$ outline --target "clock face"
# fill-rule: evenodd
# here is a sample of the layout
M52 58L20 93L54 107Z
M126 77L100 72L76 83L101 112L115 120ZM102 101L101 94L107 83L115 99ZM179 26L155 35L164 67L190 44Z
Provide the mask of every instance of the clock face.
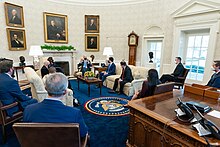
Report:
M135 35L131 35L130 37L129 44L132 45L136 45L136 39Z

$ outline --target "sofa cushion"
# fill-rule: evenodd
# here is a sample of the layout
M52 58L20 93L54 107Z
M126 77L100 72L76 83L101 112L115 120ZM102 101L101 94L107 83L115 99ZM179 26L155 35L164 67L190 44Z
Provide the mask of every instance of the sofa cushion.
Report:
M140 79L141 77L140 71L136 70L134 70L132 74L134 79Z
M110 81L114 82L115 80L115 79L120 77L120 75L110 75L112 76L109 76L106 78Z

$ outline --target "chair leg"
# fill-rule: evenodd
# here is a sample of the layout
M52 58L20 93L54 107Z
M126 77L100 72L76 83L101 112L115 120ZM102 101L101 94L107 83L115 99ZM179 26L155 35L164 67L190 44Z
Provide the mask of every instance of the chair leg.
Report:
M4 125L2 125L2 134L3 144L5 144L7 139L6 133L6 129Z

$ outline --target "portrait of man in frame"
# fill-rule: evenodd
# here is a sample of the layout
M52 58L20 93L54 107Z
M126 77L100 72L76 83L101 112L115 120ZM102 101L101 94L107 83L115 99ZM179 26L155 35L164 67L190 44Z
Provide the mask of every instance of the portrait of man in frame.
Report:
M85 37L85 51L99 51L99 35L97 34L86 34Z
M44 22L45 38L45 42L52 43L68 43L68 28L67 19L67 15L65 15L50 13L44 12Z
M99 16L97 15L85 15L85 33L99 33Z
M5 2L5 10L6 24L7 26L20 27L24 27L24 23L23 8L22 6L17 6L19 5L12 4Z
M8 40L9 50L13 51L26 50L26 43L25 30L19 29L17 29L7 28L7 32Z

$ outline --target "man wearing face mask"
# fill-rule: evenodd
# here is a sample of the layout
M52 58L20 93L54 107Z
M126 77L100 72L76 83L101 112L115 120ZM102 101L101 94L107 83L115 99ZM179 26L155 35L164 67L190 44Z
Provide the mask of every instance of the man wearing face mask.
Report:
M3 105L8 105L13 103L17 101L23 109L28 105L30 104L37 103L37 100L35 99L30 98L30 97L23 94L16 80L12 78L13 70L13 62L14 61L5 59L0 61L0 100ZM7 114L8 116L12 116L13 114L14 113L18 111L18 107L14 107L12 108L7 110Z
M84 54L79 64L79 65L83 67L81 68L82 76L84 76L84 74L86 71L90 71L91 69L92 63L91 65L90 59L89 61L85 55Z
M109 63L106 71L100 73L99 77L102 81L103 82L104 82L107 76L114 75L116 74L116 66L114 62L113 63L114 59L113 57L109 57L108 63ZM96 86L99 87L99 85Z
M215 70L215 72L211 77L211 78L208 83L207 86L218 88L220 88L220 61L214 61L213 65L212 66L214 72Z

